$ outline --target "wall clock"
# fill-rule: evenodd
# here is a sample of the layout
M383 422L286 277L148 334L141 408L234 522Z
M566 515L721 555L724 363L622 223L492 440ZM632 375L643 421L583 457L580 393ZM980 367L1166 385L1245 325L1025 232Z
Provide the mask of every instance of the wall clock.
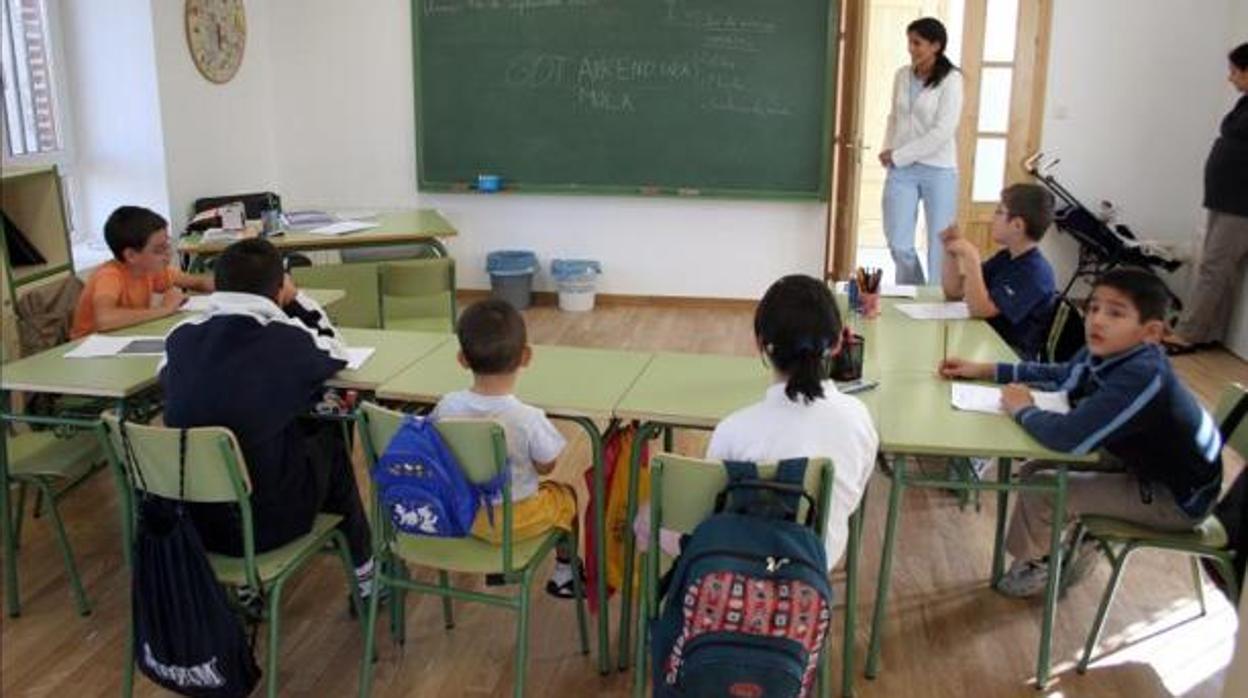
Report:
M237 72L242 62L246 41L246 21L243 0L186 0L184 13L187 42L193 60L200 73L211 82L220 84L228 82Z

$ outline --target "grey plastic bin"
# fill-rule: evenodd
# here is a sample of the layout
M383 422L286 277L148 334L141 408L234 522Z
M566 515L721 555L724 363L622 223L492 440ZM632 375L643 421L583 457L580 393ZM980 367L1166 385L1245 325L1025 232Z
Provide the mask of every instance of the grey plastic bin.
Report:
M518 309L522 310L532 306L532 297L533 277L539 268L537 258L534 252L521 250L502 250L488 253L486 268L490 276L492 296L506 301Z

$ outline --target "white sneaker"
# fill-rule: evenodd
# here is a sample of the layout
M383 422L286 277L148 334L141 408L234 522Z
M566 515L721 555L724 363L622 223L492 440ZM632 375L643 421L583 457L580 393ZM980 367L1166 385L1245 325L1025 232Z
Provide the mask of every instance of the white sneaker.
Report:
M997 591L1009 597L1022 598L1036 596L1045 590L1049 575L1049 570L1047 562L1039 560L1015 560L1008 571L1002 578L996 587Z
M975 474L977 479L981 481L985 480L985 476L988 472L996 463L996 458L971 457L970 460L971 467Z

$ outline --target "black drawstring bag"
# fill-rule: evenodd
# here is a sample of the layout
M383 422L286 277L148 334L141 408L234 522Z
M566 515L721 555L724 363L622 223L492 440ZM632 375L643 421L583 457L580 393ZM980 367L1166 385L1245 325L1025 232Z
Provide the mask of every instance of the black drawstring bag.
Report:
M179 500L175 501L148 494L141 470L137 465L124 423L121 424L121 433L129 469L142 485L136 540L133 547L132 595L135 659L140 670L154 682L167 689L188 696L217 698L248 695L262 675L239 620L232 610L224 590L216 580L200 538L181 500L185 490L186 430L181 430L179 446Z

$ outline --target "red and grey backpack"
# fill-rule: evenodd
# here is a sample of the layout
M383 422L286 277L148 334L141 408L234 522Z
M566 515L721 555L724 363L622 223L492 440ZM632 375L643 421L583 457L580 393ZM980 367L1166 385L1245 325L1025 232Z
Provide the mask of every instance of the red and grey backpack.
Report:
M759 480L755 464L726 462L731 481L717 501L715 514L700 524L682 545L682 552L661 588L662 613L651 625L654 696L730 696L736 698L797 698L810 694L829 627L832 594L827 580L826 548L809 524L817 519L814 502L802 489L807 460L781 461L775 480ZM810 502L805 524L796 522L798 505L803 498Z

